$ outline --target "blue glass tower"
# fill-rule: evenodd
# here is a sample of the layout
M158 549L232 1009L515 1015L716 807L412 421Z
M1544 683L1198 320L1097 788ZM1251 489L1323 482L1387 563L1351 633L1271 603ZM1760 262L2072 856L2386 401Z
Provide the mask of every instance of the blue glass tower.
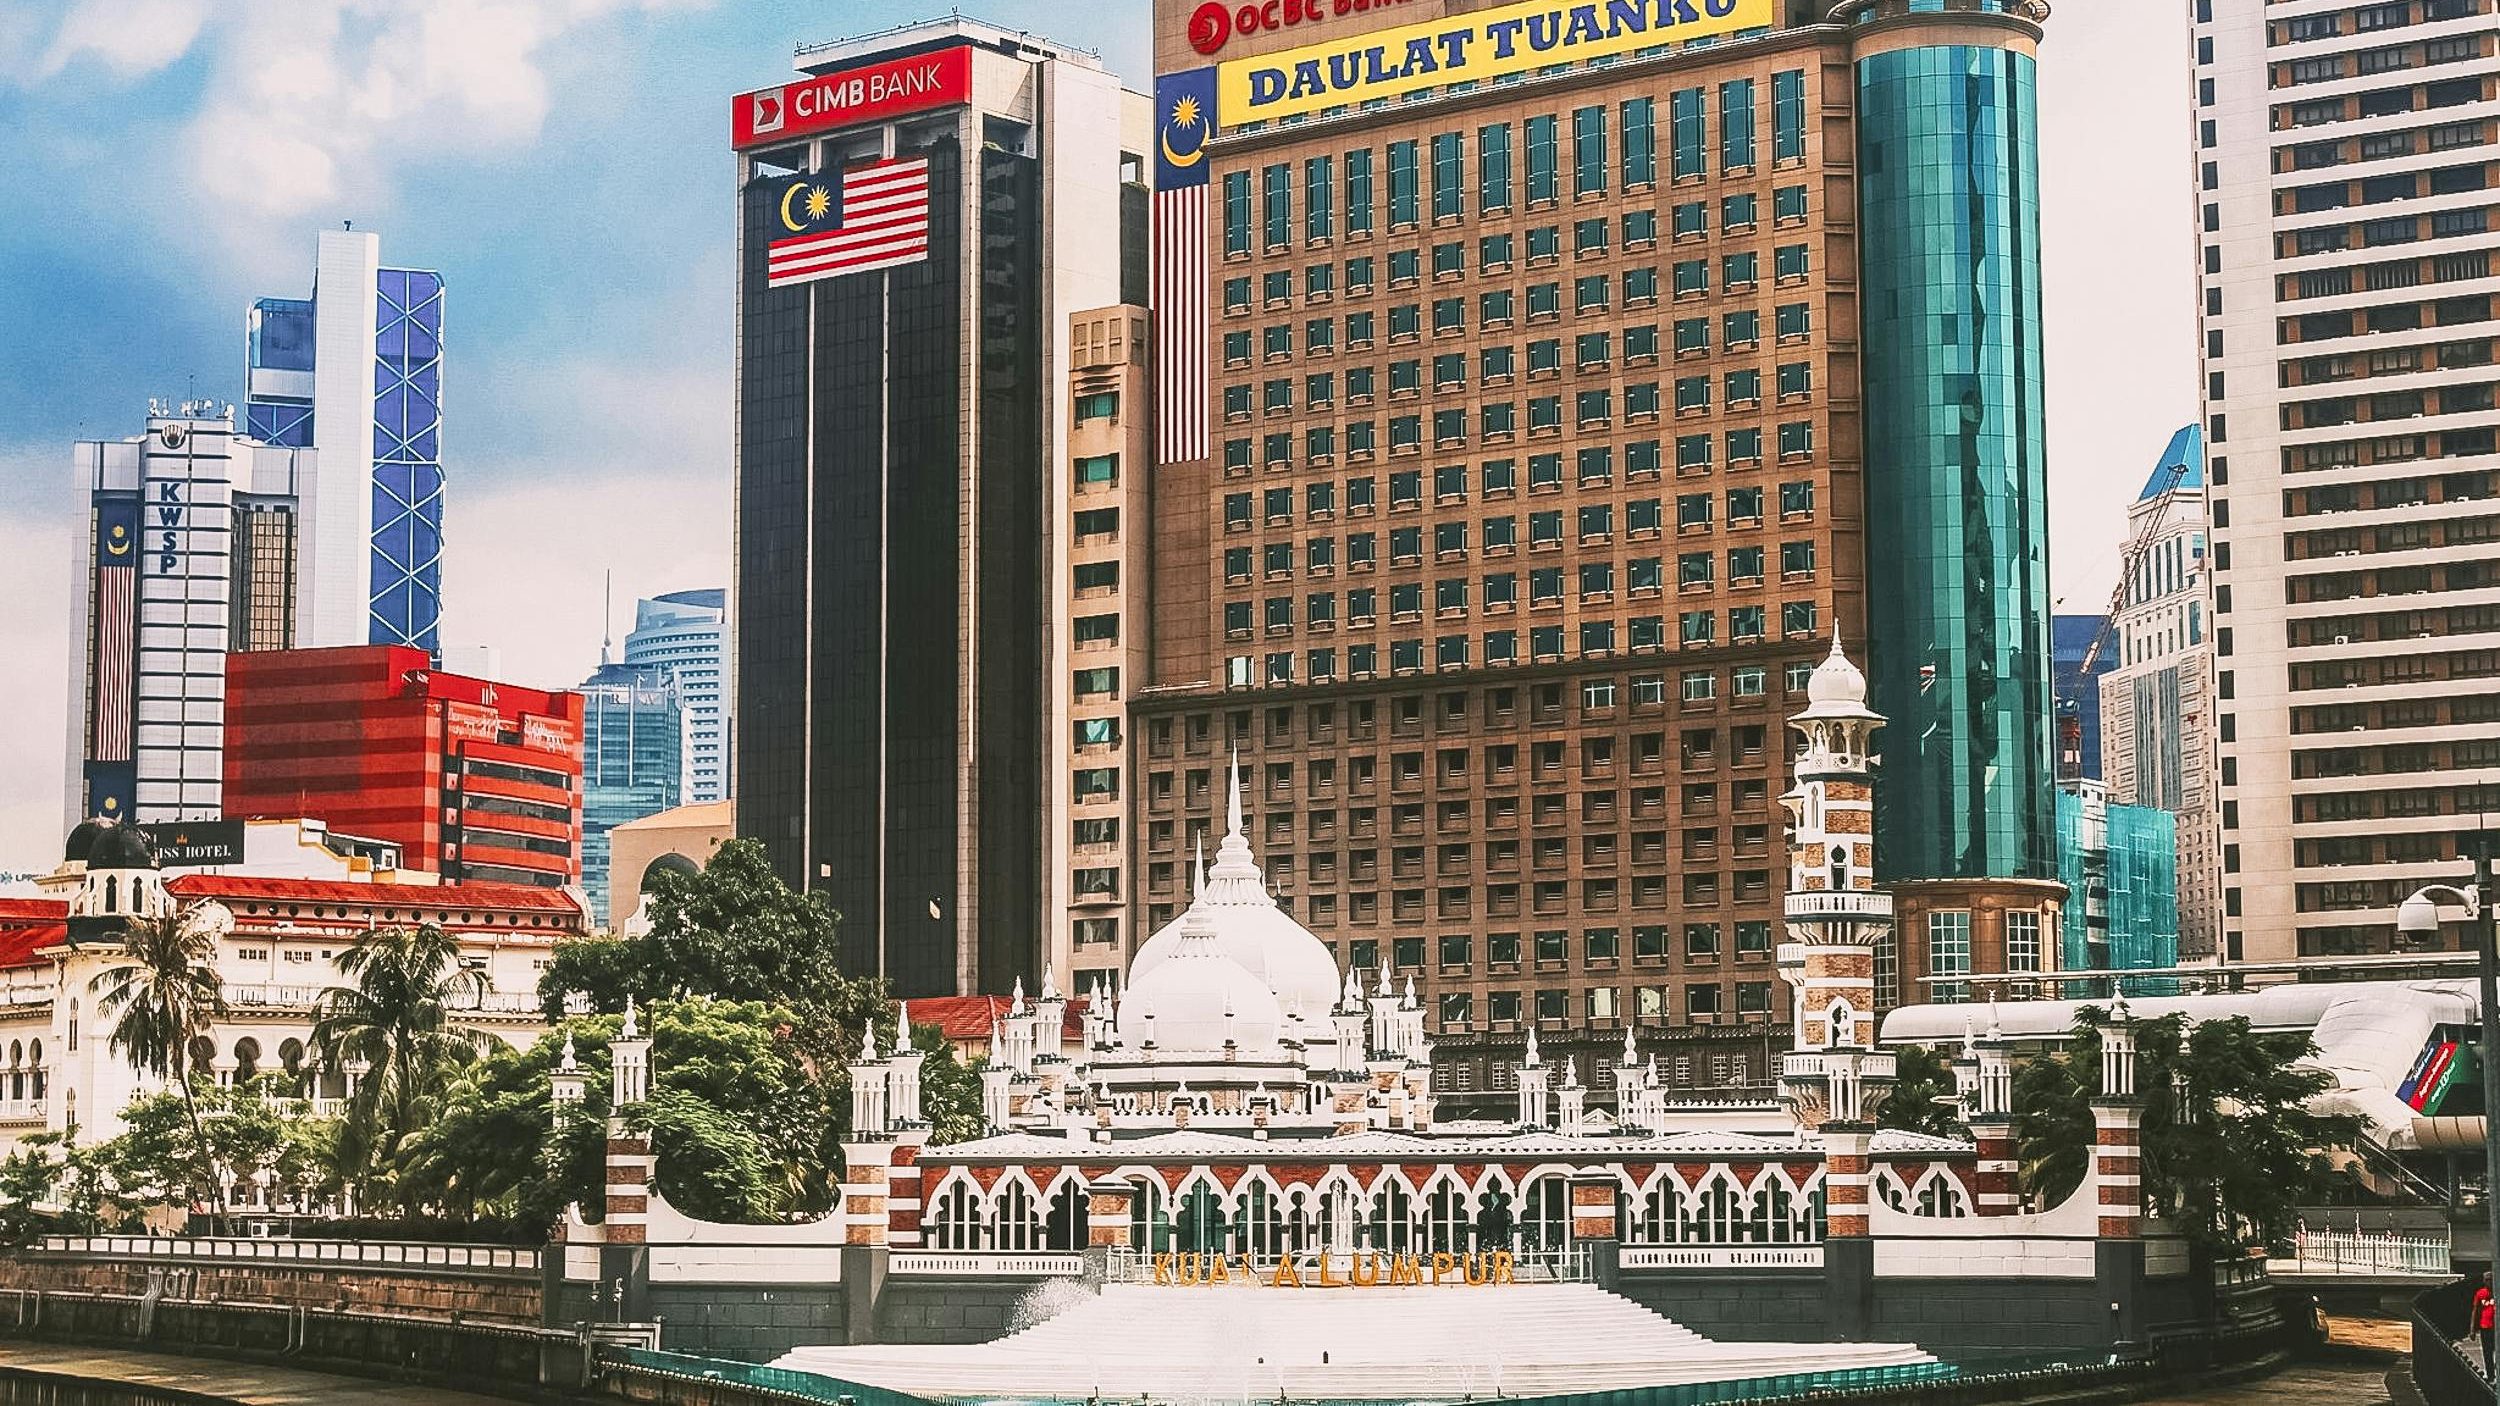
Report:
M443 281L438 273L385 268L379 272L373 414L372 643L409 643L438 653L444 474L440 460Z
M1877 818L1877 852L1885 880L2055 880L2059 872L2055 820L2034 48L2048 7L2031 0L1866 0L1850 8L1857 88L1871 705L1892 719Z
M317 557L314 609L306 624L305 643L320 645L399 642L439 653L444 484L441 456L444 283L439 273L379 267L379 242L374 235L326 230L321 236L313 297L258 299L247 318L247 432L267 443L315 448L322 496L309 535Z

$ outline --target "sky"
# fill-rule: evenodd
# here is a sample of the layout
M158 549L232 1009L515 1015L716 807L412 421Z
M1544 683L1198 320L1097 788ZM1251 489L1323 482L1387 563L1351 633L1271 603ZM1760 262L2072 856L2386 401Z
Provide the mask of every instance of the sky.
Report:
M870 32L940 12L938 0L21 0L0 7L0 450L0 652L16 685L0 729L0 871L48 862L64 818L72 442L137 434L150 398L241 401L244 310L255 297L306 295L316 232L346 219L381 235L383 262L445 275L446 646L486 645L512 682L575 684L598 662L607 573L622 623L637 596L726 583L729 568L733 296L728 97L787 77L793 45ZM2190 120L2183 10L2171 0L2098 0L2057 9L2041 62L2053 587L2067 612L2099 613L2116 575L2125 506L2174 428L2196 417ZM1149 0L979 0L970 13L1096 51L1134 87L1150 83Z

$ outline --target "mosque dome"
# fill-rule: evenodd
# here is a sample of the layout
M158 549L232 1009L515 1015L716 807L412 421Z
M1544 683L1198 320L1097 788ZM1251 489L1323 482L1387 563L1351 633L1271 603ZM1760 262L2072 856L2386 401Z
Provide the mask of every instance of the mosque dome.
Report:
M154 870L159 866L155 844L140 826L102 822L92 837L85 856L89 870Z
M1264 981L1218 948L1207 909L1192 907L1159 962L1141 976L1134 973L1118 1004L1118 1030L1123 1044L1140 1051L1150 1043L1157 1052L1218 1053L1231 1043L1240 1056L1258 1057L1273 1054L1284 1020L1277 998Z
M1328 946L1279 907L1268 891L1243 829L1238 775L1232 780L1228 806L1228 829L1219 846L1216 861L1189 908L1146 941L1129 964L1129 991L1173 957L1193 914L1205 914L1215 950L1256 978L1284 1015L1320 1025L1339 999L1343 980Z
M86 861L94 841L110 823L99 818L91 818L80 823L70 833L65 844L64 863L82 863Z
M1867 698L1867 682L1864 675L1844 654L1836 634L1829 655L1813 672L1808 683L1809 707L1844 707L1863 708Z

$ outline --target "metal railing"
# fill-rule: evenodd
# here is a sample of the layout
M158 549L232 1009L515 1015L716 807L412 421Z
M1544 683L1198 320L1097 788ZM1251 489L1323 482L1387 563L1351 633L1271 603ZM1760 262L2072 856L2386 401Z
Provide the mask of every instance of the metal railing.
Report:
M535 1276L539 1273L541 1251L535 1248L461 1243L272 1239L236 1237L46 1236L37 1245L42 1253L156 1261L246 1262L368 1266L433 1271L480 1272L514 1276Z
M2267 1266L2270 1273L2318 1273L2368 1275L2446 1275L2452 1272L2450 1238L2444 1233L2432 1235L2405 1235L2392 1232L2320 1230L2302 1226L2296 1230L2290 1255L2268 1258Z
M1619 1251L1618 1264L1624 1270L1695 1268L1821 1268L1824 1257L1821 1245L1759 1246L1626 1246Z
M1402 1274L1410 1264L1420 1283L1478 1282L1497 1273L1492 1256L1504 1256L1499 1272L1516 1283L1583 1283L1596 1281L1595 1257L1589 1244L1575 1244L1554 1248L1485 1249L1438 1252L1419 1244L1403 1248L1255 1251L1113 1248L1106 1277L1113 1282L1201 1284L1209 1281L1213 1259L1223 1259L1226 1283L1241 1279L1245 1268L1262 1283L1288 1276L1304 1285L1393 1283L1393 1270ZM1436 1273L1436 1254L1446 1255L1449 1262ZM1280 1265L1290 1261L1292 1275L1280 1276ZM1328 1268L1324 1280L1319 1269L1324 1257Z
M2415 1386L2428 1406L2479 1406L2492 1400L2492 1389L2479 1367L2458 1343L2470 1333L2470 1285L2464 1280L2427 1291L2415 1299L2410 1316L2412 1369Z

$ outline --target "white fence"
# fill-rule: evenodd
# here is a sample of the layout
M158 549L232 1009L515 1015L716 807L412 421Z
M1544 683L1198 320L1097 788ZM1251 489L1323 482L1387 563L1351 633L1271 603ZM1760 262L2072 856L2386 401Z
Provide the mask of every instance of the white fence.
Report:
M2446 1234L2403 1235L2392 1232L2315 1230L2303 1226L2296 1232L2291 1255L2267 1260L2272 1273L2445 1276L2451 1273L2451 1241Z
M1028 1277L1032 1278L1081 1277L1084 1272L1084 1258L1080 1252L1009 1252L939 1251L893 1254L887 1272L895 1276L929 1276L982 1278L1005 1277Z
M1271 1283L1284 1276L1311 1285L1391 1282L1392 1271L1409 1261L1426 1282L1461 1282L1473 1260L1473 1274L1493 1275L1493 1256L1500 1255L1508 1281L1526 1283L1594 1282L1594 1258L1587 1244L1556 1249L1445 1251L1450 1263L1435 1274L1436 1252L1418 1245L1405 1248L1253 1253L1226 1252L1150 1251L1122 1246L1111 1250L1107 1277L1114 1282L1198 1284L1214 1273L1212 1261L1224 1261L1224 1282ZM1280 1275L1279 1263L1290 1261L1291 1275Z
M1625 1246L1619 1253L1619 1267L1626 1270L1702 1268L1820 1268L1824 1257L1821 1245L1797 1246Z
M537 1275L541 1252L537 1248L449 1243L270 1239L233 1237L48 1236L40 1242L42 1252L157 1261L189 1260L367 1266L442 1271L493 1272L512 1275Z

